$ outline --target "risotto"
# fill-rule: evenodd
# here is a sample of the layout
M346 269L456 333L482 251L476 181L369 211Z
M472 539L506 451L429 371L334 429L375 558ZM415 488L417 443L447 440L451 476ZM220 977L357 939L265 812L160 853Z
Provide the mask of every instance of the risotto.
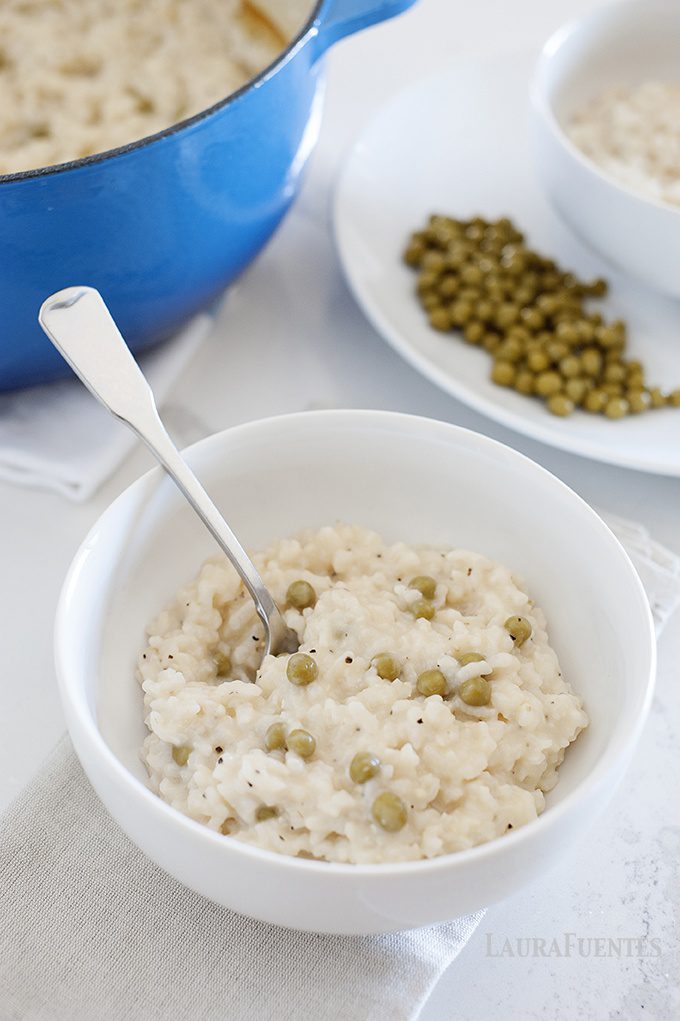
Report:
M271 63L301 26L312 8L312 0L1 0L0 11L0 175L56 164L120 146L164 129L207 108L231 94Z
M570 138L602 171L641 194L650 198L680 206L680 82L672 83L649 81L632 88L610 88L594 99L573 117L569 129Z
M466 550L388 545L376 534L354 526L336 525L279 541L253 559L301 643L299 653L266 658L260 667L264 634L251 601L226 558L214 557L148 628L148 643L138 662L149 734L142 749L153 790L173 807L216 831L272 851L335 862L376 863L428 858L480 844L535 819L544 808L544 793L554 787L565 751L588 722L582 703L563 676L547 637L545 617L506 567Z

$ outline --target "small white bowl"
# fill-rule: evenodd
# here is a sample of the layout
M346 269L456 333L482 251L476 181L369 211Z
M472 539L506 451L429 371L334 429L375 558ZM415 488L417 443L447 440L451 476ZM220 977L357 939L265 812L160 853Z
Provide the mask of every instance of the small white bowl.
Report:
M546 43L538 63L532 87L533 130L538 171L553 205L571 228L611 263L657 290L674 297L680 297L680 208L646 197L603 173L567 136L568 125L574 114L607 88L620 85L630 87L652 79L680 84L680 5L674 0L626 0L609 4L557 31Z
M541 818L500 839L463 852L426 861L370 866L328 864L278 855L223 836L181 815L149 791L139 752L145 733L141 690L134 674L147 623L215 550L208 534L160 468L152 471L127 489L101 517L76 555L65 582L56 622L56 664L66 717L73 743L91 783L117 823L150 858L188 887L238 912L277 924L310 931L360 934L422 926L470 912L512 893L558 860L606 804L635 747L651 700L655 663L655 642L648 604L641 583L624 550L595 512L555 477L513 450L477 434L437 421L375 411L335 411L300 414L251 423L213 436L188 449L186 456L246 546L256 547L304 528L343 520L377 529L389 540L463 546L502 561L524 578L532 595L547 613L550 634L566 675L584 699L592 723L566 755L558 783Z

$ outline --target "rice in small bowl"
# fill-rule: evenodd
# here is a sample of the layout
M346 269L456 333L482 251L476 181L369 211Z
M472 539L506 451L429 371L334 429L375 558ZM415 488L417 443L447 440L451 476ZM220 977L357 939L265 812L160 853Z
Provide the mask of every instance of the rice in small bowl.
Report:
M602 810L626 767L642 727L651 698L655 660L654 636L646 596L625 552L597 515L553 476L509 448L451 425L381 412L355 411L308 413L254 423L211 437L188 450L188 459L248 548L262 550L285 537L343 520L380 534L388 545L472 550L505 566L544 611L561 671L586 705L589 724L568 751L542 814L494 840L424 859L371 862L320 861L277 852L222 833L172 807L153 792L139 751L145 739L143 693L134 669L144 642L144 627L215 551L211 540L169 480L155 470L129 488L100 519L73 562L60 603L56 633L57 666L65 712L75 748L95 789L119 824L149 857L187 886L236 911L277 924L318 932L363 933L395 930L433 923L475 910L515 891L565 854L570 844Z

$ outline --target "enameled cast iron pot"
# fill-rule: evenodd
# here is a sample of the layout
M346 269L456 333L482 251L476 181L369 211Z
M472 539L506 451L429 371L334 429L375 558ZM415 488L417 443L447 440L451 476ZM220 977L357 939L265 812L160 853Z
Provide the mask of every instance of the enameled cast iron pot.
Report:
M69 284L88 284L100 289L130 346L136 351L167 338L200 309L209 305L266 243L295 197L304 165L316 142L321 116L323 54L337 39L408 9L415 0L319 0L306 26L274 63L241 90L207 110L164 131L118 149L54 167L0 177L0 391L46 381L70 372L37 325L37 312L45 296Z

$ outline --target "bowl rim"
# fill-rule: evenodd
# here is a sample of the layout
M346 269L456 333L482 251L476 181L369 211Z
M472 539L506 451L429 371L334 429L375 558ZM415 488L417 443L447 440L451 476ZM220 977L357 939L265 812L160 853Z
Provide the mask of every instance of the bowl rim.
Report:
M339 877L356 878L411 876L458 868L477 863L515 849L552 828L608 785L613 776L622 774L637 745L651 705L656 675L656 641L650 606L641 581L625 549L607 525L583 498L541 465L507 445L466 428L439 420L397 412L357 409L321 410L273 416L230 427L208 436L183 450L191 458L212 451L217 456L222 444L238 441L243 435L275 432L279 440L285 428L294 428L304 421L313 428L358 426L365 429L397 432L405 427L431 440L456 438L466 446L498 453L562 492L624 562L641 608L640 641L646 641L647 678L641 684L642 701L628 728L599 757L594 766L557 805L549 806L540 816L511 832L470 848L430 858L402 862L359 864L307 860L267 850L237 839L230 840L169 805L126 768L104 739L96 718L96 707L91 712L86 699L78 698L79 674L68 670L73 654L68 638L68 619L77 600L79 575L90 558L98 535L130 501L139 508L163 476L161 467L154 467L123 490L91 527L72 560L59 597L54 628L55 667L67 725L79 758L84 744L117 789L124 789L145 807L147 820L151 814L171 828L176 827L189 838L213 846L216 852L255 861L264 866Z
M302 27L270 63L236 90L210 106L161 130L119 146L76 159L8 174L0 174L0 185L40 178L45 178L105 162L152 145L196 125L218 113L270 79L304 46L315 33L317 19L328 0L315 0L313 8Z
M543 117L554 136L569 156L594 177L636 203L641 208L649 207L680 218L680 207L661 199L637 191L630 185L605 172L572 141L556 115L552 101L548 96L547 81L548 69L557 54L569 40L588 29L593 24L610 24L619 20L622 12L637 8L648 16L649 0L617 0L596 8L581 16L569 20L558 27L546 40L536 61L530 84L530 99L532 107L537 114ZM654 0L658 6L679 15L678 21L680 26L680 12L667 0ZM582 68L587 62L579 61Z

